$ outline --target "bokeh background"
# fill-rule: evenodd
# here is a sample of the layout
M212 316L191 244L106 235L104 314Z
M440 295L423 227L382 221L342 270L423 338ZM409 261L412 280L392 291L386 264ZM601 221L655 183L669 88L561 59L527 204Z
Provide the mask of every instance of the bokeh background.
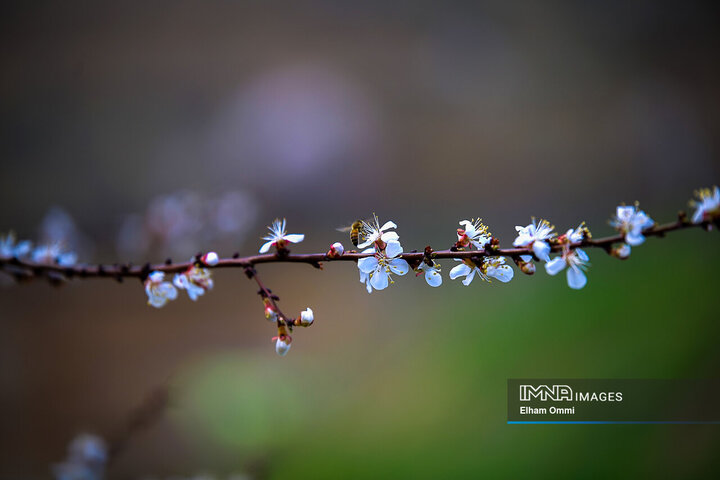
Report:
M373 213L396 222L405 249L450 246L459 219L481 216L505 245L532 215L550 218L562 231L585 220L597 236L611 232L606 222L618 203L636 201L659 222L672 220L697 188L719 182L720 113L719 8L715 2L191 2L70 2L4 4L0 25L0 229L38 240L61 238L85 261L162 261L168 256L182 260L205 248L224 254L256 252L266 225L276 216L288 217L290 231L307 234L297 251L321 251L344 237L334 229ZM153 425L133 436L108 470L109 478L162 478L207 472L222 478L234 472L256 478L373 478L677 476L707 478L720 467L718 426L506 426L506 379L524 377L625 378L718 377L718 234L692 230L649 241L623 263L593 250L587 288L572 292L561 277L517 275L509 285L446 282L437 290L408 275L387 290L367 295L352 264L329 264L323 272L301 265L263 265L262 277L281 297L284 311L316 310L316 326L296 333L289 356L276 356L253 284L239 271L217 272L215 289L195 304L183 297L159 311L148 307L141 284L95 280L54 288L42 282L0 289L0 478L46 478L75 434L89 431L111 439L152 390L169 386L172 404Z

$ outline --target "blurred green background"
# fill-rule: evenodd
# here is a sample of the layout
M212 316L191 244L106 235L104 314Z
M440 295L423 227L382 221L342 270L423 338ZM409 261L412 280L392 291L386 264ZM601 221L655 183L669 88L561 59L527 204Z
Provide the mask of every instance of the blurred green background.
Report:
M44 239L59 231L84 261L163 261L168 254L181 261L202 249L253 254L273 217L287 216L290 232L308 235L295 251L323 251L345 237L334 229L373 212L395 221L405 249L448 248L460 219L481 216L506 246L532 215L549 218L562 231L585 220L597 237L611 232L606 223L618 203L637 201L658 223L673 220L698 187L714 185L720 177L720 65L717 61L718 6L709 2L395 2L218 2L136 4L73 2L8 5L0 21L0 159L0 232L13 228L23 238ZM517 276L511 283L461 285L446 278L453 262L444 263L444 286L433 290L420 278L403 277L387 290L367 295L352 264L329 264L323 272L301 265L266 265L259 270L289 315L312 306L317 325L297 332L287 358L276 356L254 287L240 271L217 271L215 289L195 304L183 297L160 310L148 308L140 283L78 280L59 289L40 283L0 288L0 478L43 478L62 457L72 436L87 430L111 438L150 391L167 384L172 404L156 424L136 435L108 471L109 478L163 478L173 475L246 473L255 478L620 477L709 477L718 470L718 426L505 425L507 378L718 378L718 233L691 230L648 241L623 262L592 250L588 287L571 292L562 276Z

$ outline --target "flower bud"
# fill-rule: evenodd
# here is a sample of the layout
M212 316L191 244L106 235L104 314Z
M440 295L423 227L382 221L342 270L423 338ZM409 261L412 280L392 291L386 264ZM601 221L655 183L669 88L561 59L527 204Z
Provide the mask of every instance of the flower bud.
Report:
M520 270L524 273L528 275L532 275L536 272L536 267L534 263L532 262L522 262L521 260L521 264L519 266Z
M288 352L291 346L292 338L288 335L282 334L272 339L276 341L275 347L276 353L281 356L285 356Z
M528 255L524 255L519 258L515 258L514 260L519 269L525 274L529 275L533 275L536 270L536 266L532 260L532 256Z
M627 244L623 243L611 249L610 253L612 256L622 260L627 259L630 255L631 251L631 247Z
M265 316L269 321L273 322L277 321L278 317L278 313L275 307L272 303L269 298L264 298L263 301L265 308L264 307Z
M203 255L201 259L204 264L210 266L214 266L218 264L219 260L219 258L216 252L208 252L204 255Z
M296 324L305 327L312 325L314 319L314 315L312 310L309 306L306 310L301 312L300 317L296 322Z
M343 243L337 242L333 244L332 244L329 251L328 250L327 256L331 258L336 258L341 256L344 252L344 248L342 244Z

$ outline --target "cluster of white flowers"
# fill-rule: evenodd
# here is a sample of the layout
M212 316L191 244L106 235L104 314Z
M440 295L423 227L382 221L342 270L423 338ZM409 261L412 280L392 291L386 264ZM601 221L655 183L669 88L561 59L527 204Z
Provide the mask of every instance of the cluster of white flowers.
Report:
M190 260L192 263L188 269L181 273L177 273L174 277L172 283L165 280L165 273L161 271L154 271L149 274L145 281L145 289L148 299L148 304L154 307L159 308L163 307L168 301L175 300L178 295L177 289L185 290L191 300L196 301L198 297L202 295L207 291L212 289L214 284L212 279L210 270L199 265L214 266L218 264L219 260L217 253L213 252L209 252L200 257L200 262L196 262L194 258Z
M437 258L452 258L459 263L448 272L451 280L462 278L462 284L468 287L476 277L490 283L494 279L507 284L514 278L514 269L505 260L511 257L522 272L531 276L536 272L536 262L543 262L547 273L554 276L565 269L568 285L573 289L583 289L588 281L586 274L589 264L589 255L579 247L591 246L602 247L616 258L625 259L631 255L631 249L644 243L646 235L655 235L691 225L681 213L677 224L655 227L655 221L636 205L619 205L609 223L621 234L598 241L590 240L590 233L584 223L559 235L547 220L533 221L525 226L516 226L517 237L513 241L514 250L499 250L498 239L494 238L480 219L462 220L456 230L457 240L449 251L435 252L428 245L424 254L404 252L394 222L388 221L381 225L375 214L372 220L355 222L350 228L350 239L361 250L360 254L353 250L348 254L341 242L333 242L326 254L314 254L289 257L288 245L303 242L305 234L287 234L286 219L275 219L259 250L261 254L273 253L257 259L250 257L238 261L224 260L221 266L243 266L247 275L257 281L263 301L265 317L278 326L278 335L274 337L276 352L284 356L290 349L293 326L308 327L314 323L314 311L309 307L294 318L287 317L277 308L277 298L259 280L252 264L260 261L287 260L308 262L321 269L321 261L340 259L357 260L360 279L369 293L387 288L394 283L393 275L404 276L412 269L432 287L442 286L443 279ZM105 270L103 266L77 265L77 255L63 248L69 241L56 241L33 247L30 241L17 241L14 232L0 237L0 271L17 276L33 276L45 272L51 281L75 274L79 276L117 276L120 281L125 276L148 272L143 285L150 305L159 308L178 297L178 290L184 290L193 302L215 286L209 268L219 266L221 261L214 251L195 258L169 281L164 270L177 272L181 269L168 261L168 268L133 270L127 265ZM720 189L716 186L696 192L697 199L691 203L696 209L692 217L692 224L700 224L709 229L714 225L720 226Z
M7 235L0 237L0 257L21 259L27 256L33 262L38 264L66 266L67 267L77 264L77 255L73 252L65 251L61 243L57 242L44 245L38 245L33 250L31 241L27 240L16 242L16 238L14 232L9 232Z
M7 258L20 258L26 256L32 248L32 245L30 241L26 240L16 243L15 233L11 231L6 235L0 238L0 256Z
M527 247L533 254L523 255L516 261L524 273L532 274L536 271L533 263L535 259L545 262L545 270L550 275L555 275L567 267L567 281L569 286L574 289L581 289L587 284L587 278L584 273L589 265L589 258L586 253L575 245L583 241L589 234L589 230L582 224L576 228L567 230L565 234L558 237L554 227L546 220L537 221L533 218L531 224L524 226L516 226L517 237L512 244L517 247ZM561 255L551 259L550 254L554 245L561 245Z
M512 268L505 264L505 258L497 256L483 256L479 262L467 258L455 260L461 263L450 270L449 276L452 280L464 276L463 285L468 286L476 276L487 282L491 282L490 278L494 278L504 283L509 282L515 276ZM491 243L492 237L487 228L480 219L475 220L463 220L458 223L465 228L457 228L457 240L455 247L459 252L467 249L476 250L483 250Z

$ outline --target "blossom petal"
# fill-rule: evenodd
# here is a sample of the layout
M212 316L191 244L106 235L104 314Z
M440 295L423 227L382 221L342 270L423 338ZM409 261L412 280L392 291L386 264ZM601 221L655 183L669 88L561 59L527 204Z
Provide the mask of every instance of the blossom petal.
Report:
M506 265L501 265L488 270L488 276L491 276L502 282L506 283L513 279L514 274L514 270L510 266Z
M566 267L566 261L561 257L557 257L545 263L545 269L549 275L555 275L561 271Z
M283 237L284 241L285 240L292 243L298 243L303 241L305 235L303 234L288 234Z
M368 274L376 270L378 266L378 259L374 256L362 258L358 260L358 267L361 272Z
M163 297L152 295L148 297L148 304L152 306L157 308L161 308L163 306L167 303L167 299Z
M407 274L410 269L409 264L403 259L392 259L388 264L388 266L392 272L398 275L403 275Z
M428 284L433 287L439 287L442 283L442 276L437 270L433 268L429 268L429 269L425 271L425 279Z
M471 272L471 268L465 263L461 263L453 268L449 273L450 279L455 279L461 276L467 276Z
M630 232L625 235L626 244L627 243L632 246L636 246L640 245L645 242L645 237L641 234L643 233L636 232Z
M477 268L472 268L468 275L466 277L462 282L465 286L469 286L469 285L472 281L473 280L477 270Z
M168 282L163 282L165 283L161 284L159 288L162 289L162 294L167 298L170 300L174 300L178 297L178 293L176 289L172 284Z
M397 228L397 226L394 222L390 221L387 221L381 228L380 226L380 231L383 231L391 229Z
M587 282L587 278L583 271L578 267L573 265L568 269L567 274L567 279L569 287L575 289L581 289L585 286Z
M384 269L379 269L371 276L370 281L371 285L377 290L382 290L388 287L389 277L387 273Z
M623 222L627 222L632 218L635 213L635 206L618 206L616 210L616 215L619 220Z
M392 232L386 232L382 234L380 238L384 242L398 241L399 239L399 235L395 232L390 231Z
M482 250L487 244L490 240L490 237L489 237L485 235L480 235L475 239L471 240L472 245L478 250Z
M403 253L402 247L400 243L396 241L389 241L386 246L385 253L388 258L393 258Z
M697 209L693 215L692 219L692 223L696 224L702 222L704 218L705 213L705 209L701 206L697 208Z
M589 257L587 253L583 250L578 248L575 251L580 259L584 262L588 262L589 261Z
M174 277L173 282L176 287L181 289L185 289L188 283L187 275L178 273Z
M464 233L469 237L471 237L475 236L476 232L475 227L473 223L467 220L464 220L459 222L460 225L464 226Z
M535 255L541 260L546 262L550 261L549 253L551 249L550 245L546 242L542 241L535 241L533 244L532 249Z
M261 246L259 253L263 254L268 252L273 244L274 242L274 240L270 240Z

